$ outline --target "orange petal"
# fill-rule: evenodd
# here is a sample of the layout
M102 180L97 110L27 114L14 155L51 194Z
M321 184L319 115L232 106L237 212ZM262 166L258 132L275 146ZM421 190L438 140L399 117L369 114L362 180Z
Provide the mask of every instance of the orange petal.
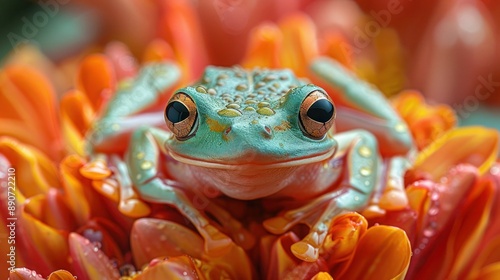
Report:
M73 90L64 95L61 101L60 108L62 132L65 140L67 150L71 153L76 153L80 155L84 155L84 142L85 134L89 128L92 121L95 115L95 112L88 98L84 94L84 93L78 90Z
M71 233L69 236L69 245L71 256L73 260L73 266L77 272L76 275L82 275L84 279L117 279L121 276L118 271L111 263L107 256L92 243L87 239L75 233Z
M329 230L323 246L325 251L324 253L328 259L329 267L333 264L344 260L350 256L354 251L359 240L366 232L368 224L364 217L357 213L349 213L342 215L335 218Z
M393 106L407 123L414 138L418 148L422 149L431 143L450 129L456 126L457 120L453 111L448 105L440 105L434 106L426 104L424 99L419 92L408 90L400 93L392 101Z
M269 268L266 274L266 279L283 279L284 276L296 266L300 263L300 260L296 258L293 254L290 249L292 245L300 240L294 233L290 232L280 236L274 243L272 248L270 254Z
M315 275L315 276L310 279L312 280L334 280L332 276L329 273L325 272L319 272L319 273Z
M481 269L481 270L478 275L474 278L470 278L470 279L477 280L495 280L500 279L500 262L498 262L489 265Z
M464 127L451 130L440 137L426 148L419 153L415 161L413 168L417 172L428 174L434 181L437 181L452 167L462 163L467 163L477 167L482 175L487 172L497 159L499 138L497 130L480 127Z
M144 218L136 221L132 229L130 241L134 258L136 264L140 267L148 263L151 259L161 257L171 257L185 255L189 255L196 258L201 258L203 250L203 241L201 237L191 230L179 224L170 221Z
M254 29L250 35L249 42L245 56L241 64L246 68L262 67L275 68L281 67L280 56L280 51L282 48L282 34L280 29L276 25L268 23L260 25Z
M18 236L21 242L25 247L22 251L26 259L27 266L36 269L39 273L47 274L57 269L69 269L70 266L68 258L69 250L67 242L67 232L59 230L49 225L44 222L44 216L50 215L48 205L49 201L42 195L38 195L29 199L22 205L18 228L21 229ZM58 208L53 210L69 212L67 209ZM52 207L58 207L59 203Z
M200 25L194 9L189 1L181 0L173 0L169 1L163 1L162 16L159 26L159 36L167 42L172 47L177 61L181 67L182 77L182 82L192 81L200 76L207 64L207 57L200 29Z
M308 76L309 65L313 58L318 55L318 50L315 27L310 18L302 14L297 14L286 17L279 25L283 35L283 47L280 51L281 56L280 59L282 67L292 69L297 76L300 77Z
M45 151L52 159L57 160L61 155L62 148L60 139L58 122L55 105L55 94L52 86L45 77L35 70L29 67L12 65L0 72L0 135L11 136Z
M15 168L16 191L18 203L23 203L25 199L39 194L46 193L50 187L59 188L60 184L58 180L57 169L51 160L37 149L21 143L14 139L7 137L0 137L0 154L6 158L11 167Z
M431 247L430 253L423 258L415 258L414 261L420 262L413 265L410 271L418 272L418 275L424 279L440 279L444 278L457 279L462 279L461 273L468 273L467 265L469 261L473 260L474 254L487 228L493 199L491 186L483 183L477 183L474 187L480 190L471 193L471 197L464 205L452 208L455 214L448 229L441 234L440 242L433 243L429 242L428 246Z
M347 68L351 70L353 69L352 47L346 38L339 32L330 32L322 36L321 47L321 53L325 55L334 59L339 62Z
M353 259L348 268L342 275L337 278L341 279L404 279L410 262L411 252L411 248L410 243L404 231L398 228L387 226L375 226L368 229L366 233L361 239L358 245Z
M194 280L217 279L230 279L227 274L222 274L212 267L206 265L199 261L187 256L179 256L177 257L167 258L163 260L156 259L152 261L146 269L134 279L141 280L146 280L167 279L178 280L190 279ZM205 274L200 270L203 269Z
M77 279L76 276L74 276L69 272L65 270L59 270L52 272L47 278L47 280L73 280Z
M104 100L108 99L107 95L115 90L115 74L111 63L108 58L100 54L93 54L84 58L80 65L77 80L77 89L85 93L94 111L96 112L100 110Z
M146 48L143 55L143 63L152 62L159 62L167 60L173 60L174 58L174 54L171 46L165 41L161 39L156 39L149 43L149 44Z
M9 272L9 280L44 280L46 279L41 276L43 275L38 274L36 271L25 268L17 268Z

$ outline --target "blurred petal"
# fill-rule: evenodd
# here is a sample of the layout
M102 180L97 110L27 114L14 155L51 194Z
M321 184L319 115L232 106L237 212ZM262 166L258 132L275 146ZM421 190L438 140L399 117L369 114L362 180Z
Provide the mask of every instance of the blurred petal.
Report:
M207 57L200 29L200 25L190 1L180 0L162 1L163 6L162 9L162 17L159 24L159 36L167 42L173 49L176 59L180 66L182 73L181 77L183 78L182 82L190 82L199 77L207 64Z
M95 112L89 100L85 94L78 90L74 90L66 93L63 97L60 104L61 126L62 132L65 140L66 148L69 152L76 153L80 155L84 155L84 140L86 131L89 129L91 122L95 116Z
M431 106L426 104L424 99L421 94L415 91L403 91L392 100L392 105L406 122L409 126L418 148L422 149L431 143L447 131L455 126L457 121L452 109L446 105Z
M323 36L321 43L321 53L324 55L334 59L352 71L353 65L352 47L349 43L347 39L339 32L335 32L331 31Z
M124 43L115 41L108 44L105 50L105 54L108 58L113 68L113 72L115 73L115 77L118 82L124 79L134 77L138 70L138 66L136 61L134 57L128 48Z
M49 205L49 200L58 201L57 194L53 194L51 199L46 198L42 195L38 195L27 200L21 207L21 214L19 220L19 229L21 229L18 236L21 242L25 247L23 251L26 258L26 263L29 263L31 268L35 269L42 274L48 274L57 269L70 269L68 257L69 251L67 240L68 232L60 230L46 223L44 219L48 219L52 224L67 227L69 210L59 203ZM52 214L60 215L60 219L51 215L50 211L60 211Z
M90 280L97 279L117 279L121 276L118 271L111 263L107 256L92 243L87 239L75 233L71 233L69 236L69 247L72 259L73 259L73 265L80 280L80 275L84 280L88 279Z
M25 268L17 268L9 272L9 280L44 280L46 279L41 276L43 275L38 274L36 271Z
M302 77L307 76L310 62L318 55L318 49L315 26L308 16L297 14L285 18L279 25L283 35L283 47L280 51L281 68L291 68L297 77Z
M0 102L1 106L0 115L0 135L12 136L23 142L34 146L46 152L48 156L55 160L60 159L62 148L59 133L58 122L55 105L55 94L51 85L44 76L30 67L24 66L11 65L7 67L0 72Z
M432 180L437 181L452 167L462 163L467 163L477 167L480 173L483 174L491 167L496 160L498 153L498 143L499 145L498 131L482 127L463 127L451 130L440 137L425 149L420 152L417 157L413 166L414 172L427 174Z
M410 262L411 252L411 248L410 243L404 231L395 227L385 226L375 226L368 229L366 233L361 239L356 249L355 255L347 270L337 279L404 279Z
M50 187L60 188L58 178L56 166L53 163L47 156L35 148L21 143L14 139L7 137L0 137L0 154L4 156L8 161L10 165L16 169L16 188L17 200L19 203L23 203L25 199L39 194L46 193Z
M76 155L69 155L60 163L60 170L61 180L63 183L68 206L74 214L78 224L82 224L90 218L91 214L91 206L87 197L88 189L91 188L90 181L79 174L79 169L84 163L83 159Z
M494 263L482 268L477 277L470 279L477 280L495 280L500 279L500 262L496 263Z
M280 55L280 51L283 47L282 42L282 34L280 29L275 24L269 23L264 23L254 29L250 35L249 42L245 56L241 63L246 68L262 67L275 68L281 67Z
M174 54L171 46L165 41L161 39L156 39L151 42L146 48L143 55L143 61L144 63L151 62L156 62L168 60L173 60L174 58Z
M77 89L86 94L86 95L95 113L100 110L104 100L108 99L111 92L114 92L115 88L115 75L112 64L106 56L99 54L92 54L85 57L81 63L77 79Z

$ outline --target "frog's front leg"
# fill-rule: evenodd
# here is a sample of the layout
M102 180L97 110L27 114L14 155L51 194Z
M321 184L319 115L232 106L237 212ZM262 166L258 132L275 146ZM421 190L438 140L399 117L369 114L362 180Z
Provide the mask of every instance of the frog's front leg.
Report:
M195 206L185 193L188 190L183 189L178 183L160 178L158 169L160 156L160 152L165 153L164 146L165 141L172 136L171 132L166 131L150 127L142 127L133 132L130 145L125 158L129 171L131 179L142 199L152 202L167 204L174 207L193 224L205 240L205 251L211 255L217 255L224 254L233 241L227 236L217 229ZM224 211L215 206L205 208L218 219L222 218L221 223L237 231L235 235L249 235L242 230L242 226Z
M271 233L282 234L298 223L303 223L310 226L310 233L301 241L293 245L291 249L295 256L306 261L316 261L333 218L345 211L358 211L367 205L377 183L381 158L378 151L377 140L371 133L363 130L353 130L335 136L339 149L335 157L344 157L344 180L330 192L320 196L304 206L284 213L277 217L265 221L264 225Z
M414 149L414 144L413 139L405 123L388 102L384 95L373 86L359 79L352 73L337 62L328 58L323 57L315 60L311 65L311 70L330 86L337 90L339 95L333 97L334 101L345 106L338 106L336 125L339 131L346 131L354 128L368 130L376 136L380 145L380 151L383 156L403 155Z

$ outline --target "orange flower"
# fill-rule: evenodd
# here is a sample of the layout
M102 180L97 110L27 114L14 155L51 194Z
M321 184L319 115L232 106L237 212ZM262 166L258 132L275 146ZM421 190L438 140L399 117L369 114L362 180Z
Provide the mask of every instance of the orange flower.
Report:
M450 108L428 106L417 92L405 92L392 102L407 123L416 140L419 150L405 178L402 194L409 202L396 209L387 209L369 217L353 212L344 212L332 218L316 261L303 261L294 256L290 247L308 233L299 225L282 234L271 234L264 229L263 220L277 216L278 212L301 202L239 201L225 197L213 198L213 203L228 209L252 235L252 242L243 242L236 235L220 255L209 255L204 249L204 239L180 213L168 206L144 201L119 170L124 152L129 143L128 135L121 135L101 149L114 154L108 162L98 156L87 159L87 133L95 128L93 122L107 110L106 106L116 90L128 86L141 65L124 44L112 43L100 53L86 56L77 67L75 87L61 98L58 116L54 90L42 73L29 67L9 64L0 73L0 119L5 126L0 125L0 171L15 167L18 186L16 191L17 205L16 267L10 274L11 279L43 279L42 273L52 279L102 279L182 279L189 277L196 279L407 279L469 278L494 277L500 273L500 256L496 253L500 242L499 204L500 166L497 162L498 132L478 127L455 128L455 119ZM244 56L240 63L246 67L291 68L297 75L318 81L308 69L311 60L321 55L335 58L364 78L382 86L387 93L394 93L402 87L404 77L389 74L401 64L399 39L393 31L384 29L368 49L388 64L376 61L369 55L358 55L345 27L366 20L361 13L344 3L341 9L352 15L343 28L328 26L299 12L285 17L278 22L259 25L250 35L248 48L236 50L229 56ZM207 63L223 53L204 48L211 44L210 34L202 34L208 27L207 18L199 17L189 1L160 1L161 11L154 30L158 37L142 49L142 62L173 60L179 65L182 75L180 85L195 80ZM363 120L374 118L326 86L339 106L356 110L353 114ZM1 188L1 235L8 236L7 218L11 215L5 205L9 195L6 188ZM162 107L170 93L166 91L147 112ZM0 263L1 273L8 272L9 263ZM6 184L8 179L0 172L0 184ZM10 249L1 246L0 253L7 255ZM169 178L164 169L159 174Z

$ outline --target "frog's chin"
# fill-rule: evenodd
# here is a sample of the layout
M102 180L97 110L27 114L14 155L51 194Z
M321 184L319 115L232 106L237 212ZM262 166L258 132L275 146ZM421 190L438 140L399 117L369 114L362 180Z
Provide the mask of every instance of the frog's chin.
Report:
M248 158L257 158L254 156L242 156L243 161L235 160L205 160L183 156L172 151L168 151L171 158L181 163L193 166L215 169L238 170L249 168L254 169L263 169L261 170L298 166L302 166L323 161L332 157L335 153L335 149L331 149L326 152L298 158L283 160L274 160L276 161L269 160L262 162L245 160Z
M167 162L170 173L175 179L197 191L201 191L211 197L221 193L233 198L243 200L249 200L270 197L279 197L300 194L300 198L306 198L307 194L319 193L327 189L339 177L330 164L333 156L332 152L305 158L297 159L292 161L261 164L223 164L176 157Z

